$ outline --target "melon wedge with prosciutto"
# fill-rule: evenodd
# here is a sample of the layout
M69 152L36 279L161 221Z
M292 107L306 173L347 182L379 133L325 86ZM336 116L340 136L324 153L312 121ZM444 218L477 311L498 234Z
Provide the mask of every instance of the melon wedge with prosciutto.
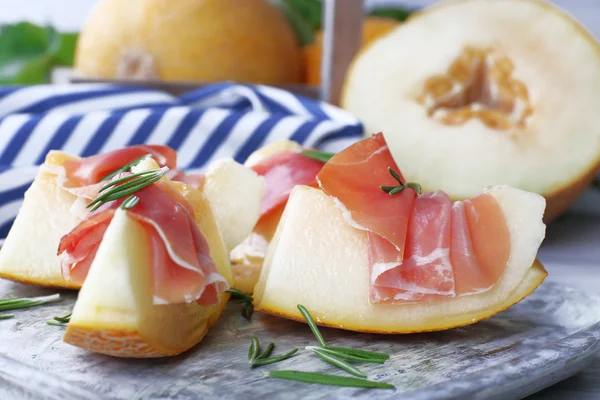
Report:
M121 208L124 198L106 203L92 213L74 229L62 238L59 250L63 258L63 265L74 280L83 284L64 338L66 342L91 351L122 357L159 357L179 354L198 343L223 310L229 296L225 291L230 285L232 278L227 252L208 199L199 191L183 183L172 182L163 177L160 181L138 191L139 203L129 211ZM133 167L132 172L141 172L154 169L159 166L150 158Z
M251 294L259 276L269 242L272 238L292 189L297 185L317 186L316 176L323 166L323 162L307 157L300 153L305 149L297 143L289 140L280 140L263 147L252 153L244 165L265 179L266 191L261 203L261 215L252 232L237 246L231 252L232 267L235 279L234 288Z
M541 196L504 186L489 187L473 199L453 203L443 192L419 193L405 182L389 152L384 137L380 134L353 145L330 159L318 176L321 189L298 187L293 191L269 249L254 295L256 309L294 319L302 319L295 306L303 303L321 324L350 330L395 333L439 330L472 323L500 312L530 294L545 278L546 272L535 258L546 229L542 221L545 202ZM379 187L397 187L406 184L391 195ZM397 179L388 172L388 168L395 170Z
M24 202L3 247L0 250L0 277L22 282L47 286L79 289L82 280L64 279L61 270L60 261L56 254L60 239L87 216L86 204L96 197L99 190L114 173L148 155L160 166L170 168L166 175L172 180L185 183L202 191L210 202L220 231L229 247L238 244L252 229L260 215L260 200L263 196L264 186L263 180L255 173L232 160L221 160L211 165L206 176L200 174L188 175L176 169L176 152L167 146L147 145L137 145L85 158L77 157L61 151L49 152L33 183L26 193ZM242 180L245 196L231 196L239 187Z

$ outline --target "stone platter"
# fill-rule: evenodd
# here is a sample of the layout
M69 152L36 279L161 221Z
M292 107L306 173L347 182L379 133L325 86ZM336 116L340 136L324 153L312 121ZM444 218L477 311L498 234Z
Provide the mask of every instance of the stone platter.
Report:
M239 305L231 303L223 316L200 345L179 357L151 360L125 360L85 352L60 341L64 328L45 324L51 317L69 313L76 296L71 292L64 292L60 303L15 312L17 318L0 321L0 399L201 399L205 398L260 399L268 398L289 399L373 398L432 399L507 399L524 397L580 371L600 349L600 299L551 282L545 282L533 295L514 307L488 320L466 327L435 333L392 336L356 333L322 328L322 332L329 344L382 351L391 354L391 359L383 365L365 364L359 366L371 379L393 383L396 390L342 388L278 380L265 376L268 370L289 369L346 375L343 371L325 363L303 347L317 343L307 325L256 313L249 324L240 314ZM274 354L282 354L295 347L301 349L295 357L280 363L250 370L247 365L247 350L252 335L257 335L265 347L271 340L277 344ZM0 297L47 295L52 291L1 281Z

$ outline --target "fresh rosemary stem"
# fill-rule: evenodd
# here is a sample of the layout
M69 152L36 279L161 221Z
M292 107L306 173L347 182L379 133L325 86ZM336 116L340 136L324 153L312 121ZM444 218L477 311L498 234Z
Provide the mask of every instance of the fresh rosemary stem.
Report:
M7 311L28 308L48 303L55 302L60 300L60 294L53 294L55 295L37 297L31 298L24 298L12 299L0 300L0 311Z
M329 159L335 155L334 153L330 153L317 151L315 151L306 150L299 153L305 156L322 162L325 163L329 161Z
M377 388L388 389L396 388L392 385L387 383L372 381L350 377L343 377L334 375L288 370L283 370L279 371L270 371L269 376L274 378L298 381L300 382L313 383L327 385L353 387Z
M318 328L307 309L303 306L299 304L297 306L299 310L308 324L311 330L315 336L317 340L322 347L326 346L326 343Z
M313 348L313 350L319 357L325 361L342 369L352 375L363 378L366 378L366 375L357 368L345 361L344 361L337 357L328 353L317 348Z

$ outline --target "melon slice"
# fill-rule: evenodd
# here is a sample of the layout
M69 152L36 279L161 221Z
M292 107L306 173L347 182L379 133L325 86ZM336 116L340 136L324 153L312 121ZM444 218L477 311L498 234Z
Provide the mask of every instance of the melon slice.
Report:
M260 219L250 234L246 236L242 242L232 250L230 255L232 263L232 269L234 277L234 287L243 292L251 294L258 280L270 240L272 239L283 211L284 207L278 208L265 217ZM297 142L286 140L279 140L258 149L249 156L244 165L249 168L253 167L271 156L284 151L299 151L302 147Z
M600 162L600 121L596 118L600 105L600 48L595 39L573 18L548 2L528 0L450 0L424 10L358 55L347 75L342 105L363 120L366 134L383 131L394 156L407 179L420 183L425 191L443 190L456 200L474 197L487 185L504 184L543 195L547 198L546 221L551 220L564 211L589 185Z
M492 288L484 292L429 302L417 302L402 304L369 304L369 273L367 232L350 227L333 199L318 189L298 186L293 191L269 249L260 277L254 291L255 306L257 310L296 320L303 320L296 306L301 303L309 310L318 324L350 330L393 334L440 330L470 324L493 315L518 302L531 293L548 276L541 264L534 259L544 235L545 227L541 220L545 202L540 196L505 186L495 186L486 190L498 203L505 217L510 236L510 255L504 274Z
M151 262L149 249L150 241L146 229L134 219L129 217L125 211L118 209L106 231L79 295L64 337L64 341L87 350L120 357L146 358L170 356L182 353L198 343L222 313L229 297L228 293L221 294L219 304L204 308L195 303L155 305L153 298L153 282L150 268ZM198 227L209 244L210 254L220 274L231 284L233 280L227 251L209 201L201 192L183 183L172 182L193 207ZM131 170L137 172L158 168L153 160L147 159Z
M57 151L51 151L47 156L44 165L25 194L24 202L0 252L0 277L22 282L46 286L70 288L79 288L76 284L64 280L61 274L60 263L56 254L61 237L77 225L82 219L70 210L78 197L60 188L57 184L57 175L47 171L43 167L61 166L68 160L78 158L63 152Z
M69 160L77 157L61 151L51 151L32 185L26 193L24 202L3 246L0 250L0 277L21 282L45 286L78 289L80 285L63 279L57 250L61 238L78 224L86 214L82 204L77 204L78 197L59 187L57 176L53 171ZM252 230L260 215L260 201L263 195L264 185L263 179L242 165L232 160L221 160L210 165L202 191L210 202L228 251L241 242ZM183 189L184 184L174 183ZM238 196L240 189L245 196Z

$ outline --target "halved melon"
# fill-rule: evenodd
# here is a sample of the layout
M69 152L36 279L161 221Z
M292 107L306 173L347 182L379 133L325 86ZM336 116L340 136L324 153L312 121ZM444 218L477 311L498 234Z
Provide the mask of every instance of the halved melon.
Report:
M47 171L44 167L62 166L67 160L79 158L63 152L57 151L50 151L47 156L44 164L31 186L26 192L23 204L0 252L0 277L22 282L46 286L70 288L76 288L80 286L64 280L61 274L60 262L56 254L61 237L77 225L82 220L77 214L70 211L78 197L60 188L57 184L57 175Z
M531 293L548 276L541 264L534 259L544 235L545 227L541 221L544 209L544 199L537 195L505 186L495 186L486 190L498 203L505 217L510 237L510 253L505 272L497 283L487 291L429 302L418 302L402 304L369 304L369 269L367 232L350 227L333 199L318 189L298 186L293 191L270 246L259 281L254 289L255 309L295 320L303 320L296 304L302 304L311 312L317 324L350 330L393 334L440 330L470 324L493 315L518 302Z
M383 38L379 39L357 56L347 74L342 105L363 120L366 134L383 131L394 156L407 179L420 183L425 191L443 190L456 200L474 197L487 185L503 184L544 195L548 201L545 220L551 220L564 211L589 185L600 163L600 120L596 117L600 106L600 47L594 38L573 18L548 2L529 0L450 0L423 10Z
M65 334L64 341L87 350L120 357L149 358L175 355L184 352L199 342L221 314L229 297L228 293L221 294L219 304L205 308L195 303L155 305L153 299L153 283L149 248L150 242L146 229L124 211L118 209L105 234L77 299L70 322ZM229 283L233 282L227 251L213 213L209 200L199 191L183 183L173 182L175 186L193 206L198 226L208 243L211 257L215 263L219 272ZM133 168L134 173L159 167L153 160L147 159Z

